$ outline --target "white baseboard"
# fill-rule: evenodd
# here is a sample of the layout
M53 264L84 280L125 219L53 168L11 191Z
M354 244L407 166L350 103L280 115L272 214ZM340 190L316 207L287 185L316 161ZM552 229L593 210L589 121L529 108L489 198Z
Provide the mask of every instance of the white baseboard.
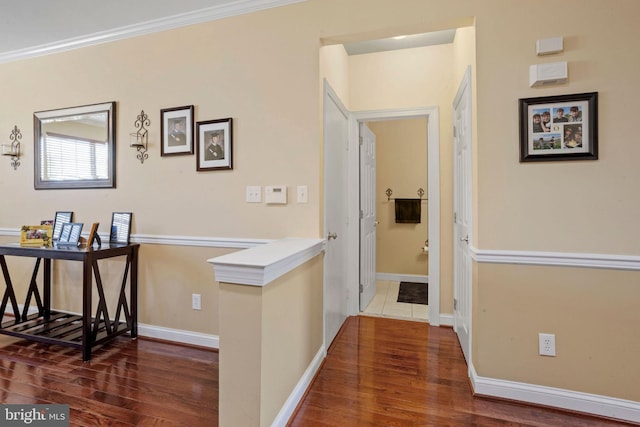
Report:
M453 314L441 314L440 317L440 326L449 326L453 327L454 323L454 319Z
M273 427L287 426L286 425L305 393L312 381L316 373L320 367L325 355L325 350L323 345L321 347L293 390L271 425Z
M181 330L173 329L159 326L149 325L138 323L138 336L143 337L153 338L180 343L216 349L219 349L219 336ZM37 307L29 306L28 315L34 314L38 312ZM20 314L25 306L18 304ZM81 315L78 312L73 314Z
M475 395L495 397L552 407L591 414L633 422L640 423L640 402L636 402L627 400L537 385L484 377L478 375L471 363L469 369L469 374Z
M429 279L428 275L412 275L408 274L386 273L382 273L376 272L376 280L402 281L420 283L428 283L428 279Z
M216 349L219 349L219 336L174 329L151 325L138 324L138 336L160 339L180 343L194 345Z

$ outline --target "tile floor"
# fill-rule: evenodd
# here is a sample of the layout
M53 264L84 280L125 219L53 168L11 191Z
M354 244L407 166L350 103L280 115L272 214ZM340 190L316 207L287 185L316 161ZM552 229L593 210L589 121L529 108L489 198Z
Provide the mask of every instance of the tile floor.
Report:
M416 320L417 321L427 322L428 318L428 305L404 303L397 302L399 287L399 281L378 280L376 283L376 294L367 308L361 314L374 316Z

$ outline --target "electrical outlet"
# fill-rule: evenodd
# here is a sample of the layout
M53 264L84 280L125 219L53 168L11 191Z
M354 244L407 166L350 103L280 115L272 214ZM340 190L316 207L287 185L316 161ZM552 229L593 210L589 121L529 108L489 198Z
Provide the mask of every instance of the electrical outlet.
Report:
M553 334L539 333L539 354L543 356L556 356L555 335Z
M201 295L199 294L192 294L192 309L197 310L201 310Z

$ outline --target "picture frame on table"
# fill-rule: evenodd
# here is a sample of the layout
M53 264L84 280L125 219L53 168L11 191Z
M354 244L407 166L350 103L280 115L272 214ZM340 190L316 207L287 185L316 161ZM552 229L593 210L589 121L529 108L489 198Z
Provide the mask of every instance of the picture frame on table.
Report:
M99 222L96 223L93 223L88 237L87 240L87 247L92 247L96 242L98 246L101 246L101 239L98 233Z
M179 155L188 155L194 153L194 141L193 135L194 119L194 105L185 106L161 109L161 157Z
M53 228L52 225L46 224L42 224L38 225L25 225L21 227L21 232L20 245L30 247L50 247L52 244L52 232Z
M59 238L61 233L62 227L65 223L69 223L73 221L73 211L57 211L54 218L53 226L52 239L55 243Z
M196 122L196 153L197 163L196 170L200 171L221 170L226 169L228 170L233 169L232 158L233 141L232 128L232 118Z
M520 151L520 162L560 161L571 160L598 160L598 92L542 97L519 99Z
M112 219L110 227L110 236L109 243L125 244L129 244L131 228L132 214L131 212L112 212Z
M80 242L81 232L83 227L83 223L74 223L70 222L63 224L59 238L57 242L57 247L75 247L79 246Z

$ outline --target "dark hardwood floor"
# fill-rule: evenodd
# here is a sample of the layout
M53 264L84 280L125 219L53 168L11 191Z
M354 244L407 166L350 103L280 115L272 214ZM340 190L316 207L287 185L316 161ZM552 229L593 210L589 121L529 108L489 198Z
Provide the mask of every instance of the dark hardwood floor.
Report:
M467 380L465 363L452 328L431 327L425 323L369 317L352 317L347 320L330 349L326 360L289 425L294 426L557 426L616 426L625 424L556 410L473 397ZM124 336L94 351L91 361L83 363L80 350L42 344L0 335L0 402L21 404L38 403L69 404L71 426L179 426L210 427L218 425L218 352L144 339L133 340Z
M214 351L143 339L133 340L124 336L94 350L91 361L83 363L81 351L65 347L47 345L0 335L0 402L20 404L70 404L70 426L218 426L218 353Z
M328 352L327 357L310 388L289 423L291 427L306 426L557 426L619 426L628 424L550 409L510 402L473 397L468 381L467 368L454 332L451 328L432 327L425 323L360 316L348 318Z

